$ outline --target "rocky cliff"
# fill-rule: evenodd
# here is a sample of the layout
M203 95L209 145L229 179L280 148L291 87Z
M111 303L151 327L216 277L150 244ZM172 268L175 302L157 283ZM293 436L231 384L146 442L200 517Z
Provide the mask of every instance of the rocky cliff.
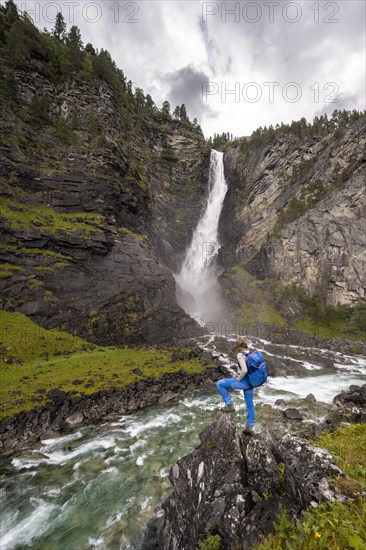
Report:
M175 299L175 283L172 273L188 243L206 197L209 151L200 132L154 107L138 106L131 90L125 90L121 95L103 78L74 76L58 83L46 76L42 59L31 59L26 67L14 69L16 95L3 101L1 123L1 211L0 230L2 238L0 256L2 264L0 282L3 309L20 311L47 328L58 326L86 338L105 344L131 342L159 342L195 334L198 326L178 306Z
M225 201L220 223L220 231L222 243L221 262L227 270L222 279L229 302L239 304L230 289L233 285L233 267L240 266L246 273L246 280L254 286L254 281L274 281L289 289L296 288L307 297L314 297L324 306L355 306L365 303L366 274L365 267L366 224L365 197L366 167L365 162L366 120L364 116L342 132L330 132L324 136L312 136L301 139L290 133L273 132L272 139L256 147L246 148L239 144L228 149L224 158L229 189ZM271 306L286 317L296 314L299 307L293 299L286 312L281 304L288 299L282 295L277 303L272 300ZM273 288L268 294L277 294Z

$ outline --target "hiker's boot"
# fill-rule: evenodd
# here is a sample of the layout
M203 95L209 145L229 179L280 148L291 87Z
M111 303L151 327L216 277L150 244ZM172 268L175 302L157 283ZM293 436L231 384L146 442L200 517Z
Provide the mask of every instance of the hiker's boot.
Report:
M220 408L220 411L223 412L227 413L231 413L235 412L235 408L233 404L228 404Z
M254 435L254 429L252 427L248 426L246 426L246 427L242 432L243 435Z

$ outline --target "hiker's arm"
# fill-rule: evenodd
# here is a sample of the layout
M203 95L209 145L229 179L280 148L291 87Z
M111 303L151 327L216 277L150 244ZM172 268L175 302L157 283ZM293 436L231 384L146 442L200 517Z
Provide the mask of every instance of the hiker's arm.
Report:
M246 358L244 354L242 353L238 353L237 356L238 363L241 370L241 371L237 377L237 380L240 381L244 378L247 373L247 367Z

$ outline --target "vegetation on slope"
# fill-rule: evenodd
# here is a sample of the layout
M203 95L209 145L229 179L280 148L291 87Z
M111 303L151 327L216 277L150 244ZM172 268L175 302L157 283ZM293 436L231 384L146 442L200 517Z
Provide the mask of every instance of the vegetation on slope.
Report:
M316 297L310 297L293 285L285 286L275 279L259 280L245 270L245 266L241 264L226 270L221 279L224 295L230 306L231 321L244 333L254 333L259 324L266 324L273 327L273 336L288 326L317 337L330 338L345 338L350 340L366 342L366 305L362 303L352 308L340 305L334 306L325 305Z
M132 82L127 80L122 70L118 68L107 49L96 50L90 42L84 46L79 28L74 25L68 30L61 12L57 14L55 25L52 31L39 31L26 12L20 14L13 0L6 0L5 5L0 7L0 54L4 61L1 70L0 101L15 100L17 89L15 70L28 68L32 62L51 83L58 84L64 82L71 76L87 81L92 78L98 78L110 85L119 101L128 106L132 115L138 111L142 117L145 110L153 112L158 120L172 120L173 118L189 128L203 134L195 118L192 123L189 119L185 105L177 106L172 115L169 102L165 101L161 109L157 108L151 96L139 88L133 88ZM33 97L29 110L29 117L36 126L50 123L51 115L49 111L51 99L47 92L43 95ZM99 133L101 129L95 116L90 119L90 132ZM76 112L69 130L77 129L78 123ZM66 128L60 128L61 133L67 133Z
M48 330L42 328L20 313L12 313L1 311L0 316L0 358L0 377L1 381L0 398L0 419L17 414L22 411L45 405L48 401L47 392L53 388L72 393L73 397L91 394L99 390L115 387L123 388L132 382L149 377L160 378L165 372L178 372L181 368L188 373L200 373L207 364L201 359L187 359L172 361L172 351L162 350L101 347L56 329ZM132 372L138 368L142 373Z

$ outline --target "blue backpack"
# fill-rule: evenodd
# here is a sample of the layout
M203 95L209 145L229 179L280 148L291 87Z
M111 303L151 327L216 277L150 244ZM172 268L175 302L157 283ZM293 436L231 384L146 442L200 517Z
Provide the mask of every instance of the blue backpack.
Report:
M266 365L262 353L256 350L245 354L248 368L248 371L246 377L252 387L256 387L260 386L266 382L268 375Z

